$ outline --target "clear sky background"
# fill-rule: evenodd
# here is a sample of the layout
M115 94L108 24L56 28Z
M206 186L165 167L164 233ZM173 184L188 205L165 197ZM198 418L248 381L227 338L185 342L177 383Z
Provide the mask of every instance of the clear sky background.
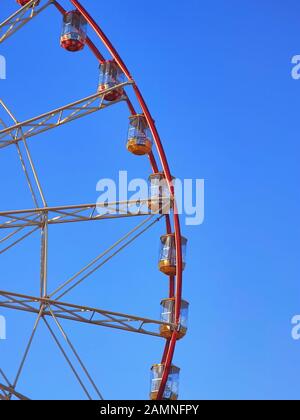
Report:
M276 0L154 1L148 2L116 0L112 2L83 0L120 52L138 82L153 113L162 136L173 174L181 178L204 178L206 184L205 223L198 227L183 227L184 234L189 238L188 263L184 278L184 297L191 302L189 335L178 345L174 361L181 369L181 399L256 399L299 398L300 376L300 343L291 340L291 318L300 312L299 251L299 116L300 82L291 78L291 57L300 53L300 6L297 0ZM73 204L97 201L96 184L100 178L117 178L118 170L128 170L131 177L147 177L149 172L147 159L133 157L125 149L128 111L122 104L30 140L31 149L50 205ZM51 8L0 47L0 53L7 58L7 81L0 81L0 94L20 120L33 116L95 92L98 78L97 62L88 50L72 55L59 48L61 17ZM158 339L65 322L64 326L106 398L144 399L148 397L150 365L160 361L164 343ZM70 296L69 301L158 319L160 300L167 295L167 279L157 271L157 253L159 237L165 231L163 224L157 226ZM63 227L55 226L50 229L49 281L51 289L74 273L131 228L136 221L103 222ZM82 392L43 326L38 332L18 388L32 398L83 398ZM38 234L1 257L0 272L1 289L37 295L39 280L39 238ZM0 152L1 209L30 208L31 202L14 149L5 149ZM34 320L33 315L0 310L7 318L7 341L0 341L0 359L11 379L14 375ZM17 9L13 0L1 0L0 21Z

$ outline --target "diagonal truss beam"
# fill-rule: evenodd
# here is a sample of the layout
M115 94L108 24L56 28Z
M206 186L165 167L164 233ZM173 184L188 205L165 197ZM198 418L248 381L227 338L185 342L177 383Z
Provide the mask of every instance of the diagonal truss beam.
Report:
M28 296L4 291L0 291L0 307L10 309L37 314L39 314L42 306L45 306L42 313L42 317L46 316L51 317L51 313L46 307L51 306L54 315L58 318L96 326L100 326L110 328L146 335L158 337L162 337L157 331L161 325L166 325L175 330L176 324L163 323L159 321L141 317L84 306L76 305L46 298Z
M63 328L61 324L57 318L51 307L49 306L48 308L50 313L64 340L67 344L71 351L73 355L79 364L90 384L100 400L104 400L103 396L100 391L83 362L74 346L70 340L70 339Z
M13 396L19 400L28 400L30 399L21 394L15 391L11 386L7 386L3 384L0 383L0 391L2 391L2 396L0 393L0 399L5 400L10 400L11 398L11 396Z
M95 221L140 216L149 216L150 212L147 207L148 199L139 201L138 206L136 201L127 201L106 203L60 206L20 210L0 211L0 229L17 229L32 226L41 226L41 220L39 216L46 216L49 225L61 224L79 222Z
M24 138L29 138L44 132L55 128L109 107L117 103L125 100L125 96L113 102L106 102L105 99L106 94L117 89L123 88L128 85L132 84L132 82L128 81L101 92L92 95L85 98L32 118L23 122L18 123L12 126L0 130L0 149L19 142Z
M4 42L8 38L11 36L25 25L32 19L37 16L51 4L52 0L48 0L46 4L42 5L35 4L38 0L32 0L27 4L18 10L4 21L0 25L0 43Z
M39 203L39 199L41 200L43 207L47 206L45 196L33 161L32 156L25 138L21 131L22 138L22 142L15 144L17 152L21 165L23 171L31 194L35 207L40 207ZM1 106L12 120L15 125L18 121L12 112L7 106L1 98L0 103ZM2 124L3 128L8 128L4 121L0 118L0 124ZM13 134L10 139L14 140ZM22 150L24 147L24 151Z

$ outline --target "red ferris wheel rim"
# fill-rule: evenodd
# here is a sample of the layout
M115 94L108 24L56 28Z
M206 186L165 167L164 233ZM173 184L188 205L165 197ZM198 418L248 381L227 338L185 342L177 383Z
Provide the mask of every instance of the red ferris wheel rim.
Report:
M144 98L138 86L125 63L114 46L95 20L82 4L77 0L70 0L70 2L86 20L88 24L92 29L125 75L132 86L137 100L146 119L151 131L163 173L167 181L168 187L171 195L174 199L173 216L173 224L175 236L176 254L176 277L170 276L169 281L169 297L175 298L175 324L180 326L180 318L183 283L183 265L182 242L180 218L177 210L175 192L173 184L173 179L167 157L158 131L155 122ZM178 332L174 329L171 339L167 339L162 358L162 363L164 366L164 371L157 398L160 401L163 397L170 372L172 364L178 336ZM87 37L86 43L99 62L102 63L106 60L94 43ZM148 155L153 173L159 172L158 165L153 152ZM54 5L59 12L63 15L67 12L57 0L53 0L49 2ZM130 112L133 115L137 114L135 108L126 93L126 101ZM168 234L172 233L172 225L170 215L166 215L166 230Z

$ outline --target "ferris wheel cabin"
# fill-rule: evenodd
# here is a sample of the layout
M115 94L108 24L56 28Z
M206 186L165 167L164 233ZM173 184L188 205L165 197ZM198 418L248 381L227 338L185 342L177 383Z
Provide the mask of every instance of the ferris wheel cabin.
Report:
M176 304L175 298L170 298L162 300L161 305L161 322L168 324L175 324L176 321L175 316L175 302ZM179 340L186 336L188 326L188 319L189 303L183 300L181 301L180 324L180 328L178 331L177 339ZM172 327L167 325L161 325L160 332L161 336L169 340L172 336L173 332Z
M135 155L141 156L149 154L151 152L153 143L151 132L147 122L146 117L143 114L130 116L127 144L127 150Z
M80 51L84 48L87 36L87 23L84 17L76 10L68 12L64 15L63 22L63 28L60 42L62 47L68 51L72 52L76 52Z
M150 174L149 181L150 196L149 198L148 205L149 209L155 213L159 212L164 214L168 214L173 206L173 200L171 197L169 188L168 183L165 176L163 172L158 173Z
M177 267L176 262L176 247L175 234L168 234L161 237L160 251L159 268L161 272L169 276L175 276ZM185 269L186 263L186 255L187 239L182 236L182 247L183 265L183 269Z
M179 381L180 369L172 364L170 371L165 389L163 396L163 400L174 401L178 400L179 390ZM150 400L157 400L160 386L162 381L165 365L163 364L152 365L151 374L151 387Z
M124 74L115 61L108 60L100 65L100 70L99 81L98 92L103 92L106 90L111 89L123 83L124 81ZM106 94L105 94L104 98L106 101L113 102L119 99L123 96L124 92L123 88L118 88L112 90Z

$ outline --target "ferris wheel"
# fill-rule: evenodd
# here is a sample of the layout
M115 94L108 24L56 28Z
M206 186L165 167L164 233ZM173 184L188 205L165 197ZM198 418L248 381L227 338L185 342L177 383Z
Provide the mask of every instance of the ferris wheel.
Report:
M36 284L36 295L16 293L1 281L0 292L0 307L35 317L34 327L22 352L14 378L8 378L5 365L0 367L0 399L5 400L17 399L24 400L31 398L27 391L20 393L19 384L38 327L43 323L88 399L93 399L92 394L61 344L62 338L68 347L97 398L104 398L74 346L66 331L73 322L114 329L147 336L162 340L162 359L151 367L151 379L150 400L177 400L180 369L173 364L174 352L178 341L186 336L189 304L182 297L187 240L182 236L179 216L176 203L174 181L160 137L153 118L137 84L117 51L94 19L78 0L69 0L71 9L67 10L57 0L10 0L17 2L20 8L0 25L0 44L52 6L62 15L61 47L68 52L77 53L87 47L95 57L99 66L99 81L96 93L21 122L16 118L4 99L0 97L0 106L11 121L9 125L0 118L0 148L15 148L33 201L32 209L0 210L0 251L2 259L15 246L37 231L41 232L41 254L40 277ZM55 130L61 126L95 113L122 103L129 111L127 150L139 159L143 157L149 162L149 197L141 202L138 213L131 209L137 205L135 201L108 203L50 206L47 201L30 149L31 138L47 131ZM169 279L169 287L161 302L161 320L155 320L136 315L130 315L67 302L67 293L80 285L90 276L128 247L134 245L135 241L158 222L165 224L165 233L160 239L160 256L157 269ZM86 222L94 222L102 220L129 218L139 218L139 224L70 278L63 282L54 291L48 276L49 226ZM99 42L99 48L88 36L88 30L94 31ZM106 54L100 53L100 46L105 47ZM109 208L117 209L117 213L111 214ZM50 320L56 325L59 335L52 326ZM132 103L134 98L138 108Z

